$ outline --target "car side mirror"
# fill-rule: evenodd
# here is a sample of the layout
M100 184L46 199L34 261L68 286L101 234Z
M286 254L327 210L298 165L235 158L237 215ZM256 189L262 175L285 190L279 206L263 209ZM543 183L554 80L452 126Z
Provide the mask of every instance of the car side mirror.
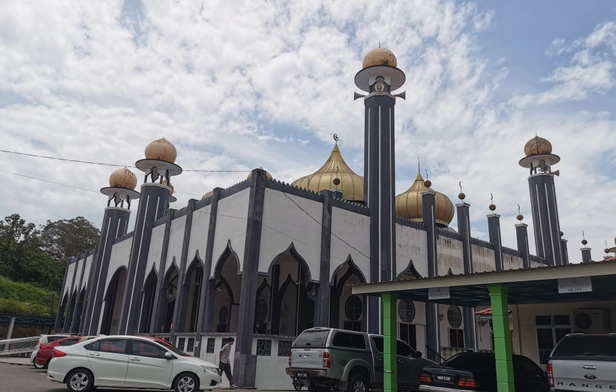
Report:
M416 351L415 355L413 356L416 358L421 358L423 354L422 353L421 351Z
M174 358L174 356L169 352L165 352L164 357L169 360Z

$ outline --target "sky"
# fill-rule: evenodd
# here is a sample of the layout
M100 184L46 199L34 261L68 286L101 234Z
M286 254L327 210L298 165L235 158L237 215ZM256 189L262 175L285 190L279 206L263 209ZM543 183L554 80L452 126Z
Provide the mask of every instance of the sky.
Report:
M460 182L471 209L473 237L487 240L487 218L492 195L500 215L504 246L516 248L515 229L518 204L532 236L527 170L519 166L525 143L536 135L549 139L561 162L554 166L561 228L569 242L570 262L581 261L582 231L596 261L603 257L605 245L612 246L616 231L616 124L613 115L616 93L616 5L609 1L556 1L534 2L371 0L338 1L308 0L113 1L87 2L73 0L19 1L0 0L0 172L5 186L0 187L0 218L15 213L38 225L82 215L99 227L107 200L98 190L108 185L108 175L120 166L134 166L149 142L164 137L177 147L179 164L186 172L173 179L177 210L216 187L225 188L245 179L251 169L262 167L280 181L291 182L318 169L330 154L336 133L343 156L356 173L363 175L363 101L353 101L354 78L366 53L379 45L392 50L406 76L406 99L396 101L396 193L408 190L417 174L418 156L423 176L456 204ZM95 165L18 155L14 152L118 165ZM132 168L142 184L144 175Z

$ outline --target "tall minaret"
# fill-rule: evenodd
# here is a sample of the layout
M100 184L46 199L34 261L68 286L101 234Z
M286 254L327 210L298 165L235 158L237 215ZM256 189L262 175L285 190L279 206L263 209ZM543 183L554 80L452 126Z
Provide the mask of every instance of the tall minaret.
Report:
M545 259L549 265L562 265L566 263L563 253L557 204L555 189L554 176L559 175L559 171L552 171L551 166L559 162L561 157L552 154L552 144L546 139L537 136L527 142L524 148L526 156L518 162L522 167L529 168L530 172L529 183L535 240L537 255Z
M389 49L378 48L368 52L363 61L363 68L355 77L355 85L369 94L365 96L355 93L355 98L364 97L365 111L365 125L364 200L370 211L370 282L389 281L395 278L396 237L395 232L395 158L394 108L396 96L404 98L404 92L395 96L391 94L405 83L405 75L397 66L397 59ZM379 302L377 297L370 297L368 305L368 332L379 333Z

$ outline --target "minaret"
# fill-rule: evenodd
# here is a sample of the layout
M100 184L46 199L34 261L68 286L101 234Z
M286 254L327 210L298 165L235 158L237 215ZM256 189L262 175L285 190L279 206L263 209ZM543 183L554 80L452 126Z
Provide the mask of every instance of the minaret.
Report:
M153 223L167 214L170 202L175 201L175 197L172 196L173 190L171 183L171 177L182 173L181 167L174 163L177 156L177 152L173 144L162 138L150 143L145 150L145 158L136 162L136 167L145 173L144 182L141 188L141 198L136 217L134 235L128 262L128 273L119 331L120 334L134 334L138 331L142 300L145 272L153 227Z
M355 99L364 97L365 111L365 132L364 195L365 205L370 209L370 282L394 280L395 276L396 239L395 232L395 156L394 109L396 97L404 98L404 93L392 96L392 92L400 88L405 83L405 75L397 66L397 59L389 49L378 48L368 52L363 61L363 68L355 77L355 85L369 94L365 96L355 93ZM370 297L368 305L368 332L378 333L380 329L379 323L380 317L378 297Z
M134 190L137 184L137 178L127 167L114 171L109 178L109 187L102 188L100 192L108 196L107 207L104 214L99 243L93 259L89 277L87 282L86 307L79 331L86 335L94 335L98 334L99 323L108 274L110 258L113 244L116 239L126 234L129 222L131 201L139 198L140 194Z
M552 144L546 139L537 136L527 142L524 148L526 156L518 162L522 167L529 168L530 172L529 183L532 213L537 255L545 260L550 265L565 265L560 234L560 227L554 181L554 176L559 175L559 171L552 172L551 166L559 162L561 157L552 154Z

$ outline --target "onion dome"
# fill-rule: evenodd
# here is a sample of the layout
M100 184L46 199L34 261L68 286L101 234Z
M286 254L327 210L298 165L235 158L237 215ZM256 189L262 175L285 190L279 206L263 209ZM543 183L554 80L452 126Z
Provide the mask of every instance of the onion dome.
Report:
M397 67L397 60L393 52L388 49L379 47L372 50L368 52L365 56L363 60L362 67L365 68L372 66L388 66Z
M110 175L109 179L109 183L110 187L117 188L122 188L127 189L134 190L137 184L137 178L135 174L125 167L115 171Z
M207 192L207 193L203 195L202 199L205 199L213 195L213 191L211 191Z
M431 191L435 193L435 212L436 224L448 227L454 216L454 206L450 199L445 195L430 188L425 185L423 177L419 173L412 186L405 192L397 196L395 200L396 211L396 215L423 223L422 192Z
M547 139L536 136L530 140L526 143L524 147L524 151L526 156L541 155L548 155L552 153L552 145Z
M292 185L310 190L317 193L323 190L329 190L338 188L343 190L343 199L349 201L360 202L364 202L364 178L356 174L345 162L336 143L332 151L330 156L323 166L313 174L305 176L293 182ZM340 181L338 185L334 181L337 177Z
M152 142L146 147L145 152L145 158L153 160L160 160L168 162L174 163L177 157L177 151L174 145L166 140L165 138L161 138Z
M266 177L268 180L272 180L273 178L271 174L267 171L265 171L266 173ZM252 177L252 173L251 171L247 177L247 180L250 180ZM259 167L259 169L264 170L262 167Z

